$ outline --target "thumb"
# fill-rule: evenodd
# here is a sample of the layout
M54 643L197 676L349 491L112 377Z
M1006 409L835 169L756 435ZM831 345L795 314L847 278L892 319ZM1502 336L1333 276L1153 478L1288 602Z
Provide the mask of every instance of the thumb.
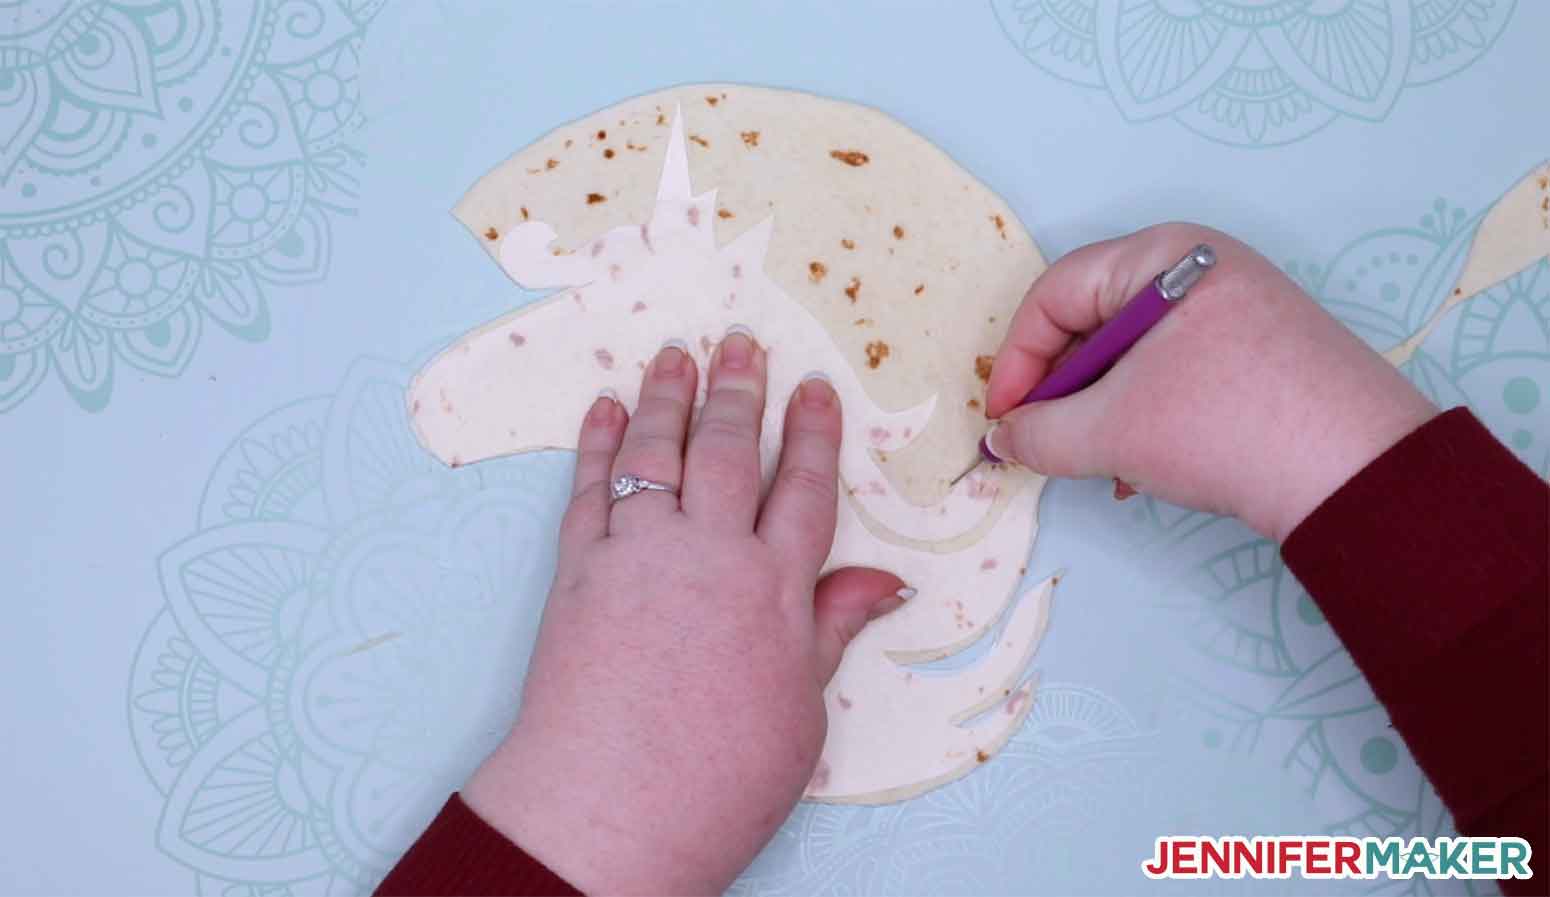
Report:
M897 609L914 595L914 590L906 588L904 582L894 574L871 568L849 567L830 572L819 580L815 589L814 610L817 673L820 682L827 684L837 670L845 648L870 620Z
M991 450L1000 458L1014 460L1033 471L1050 477L1079 478L1112 475L1104 441L1098 438L1098 426L1114 387L1113 381L1100 381L1078 393L1061 399L1033 403L1010 412L994 424L987 436Z

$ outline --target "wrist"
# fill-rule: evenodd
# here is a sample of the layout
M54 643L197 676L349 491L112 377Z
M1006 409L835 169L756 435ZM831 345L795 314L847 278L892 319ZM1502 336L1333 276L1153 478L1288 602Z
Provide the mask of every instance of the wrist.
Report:
M489 825L583 893L720 893L731 880L712 881L718 870L703 857L682 855L656 835L667 822L645 808L631 806L641 793L589 776L573 751L552 752L544 747L554 740L525 739L519 726L472 775L461 793L466 804Z
M1281 544L1304 520L1359 472L1439 412L1435 406L1391 368L1386 368L1362 389L1350 391L1338 401L1338 411L1311 420L1289 444L1296 456L1281 476L1273 477L1269 506L1255 519L1247 519L1252 527Z

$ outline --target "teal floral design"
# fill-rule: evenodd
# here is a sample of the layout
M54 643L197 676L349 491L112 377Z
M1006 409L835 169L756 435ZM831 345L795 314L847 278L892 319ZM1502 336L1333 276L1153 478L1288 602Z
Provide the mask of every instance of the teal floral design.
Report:
M1191 617L1189 660L1179 673L1191 698L1178 712L1196 723L1203 748L1271 758L1307 793L1329 833L1429 837L1453 833L1453 824L1354 664L1309 595L1285 568L1273 543L1257 537L1236 523L1140 499L1153 528L1152 550L1175 561L1181 570L1168 599ZM1542 259L1452 309L1441 327L1400 369L1442 407L1468 405L1513 452L1544 476L1550 476L1550 416L1544 413L1543 398L1550 389L1550 261ZM1401 343L1440 307L1457 279L1483 214L1471 214L1438 199L1411 224L1365 234L1325 263L1289 262L1286 271L1373 347L1384 351Z
M1543 413L1540 396L1550 388L1550 261L1541 260L1470 298L1455 312L1452 332L1430 340L1400 368L1420 389L1442 407L1469 405L1501 441L1542 476L1550 476L1550 416ZM1442 306L1459 275L1484 212L1472 215L1439 199L1409 227L1391 228L1368 234L1337 255L1326 267L1313 263L1288 263L1286 270L1376 350L1390 350L1419 329Z
M344 143L360 125L357 57L365 28L385 0L163 0L19 0L5 5L6 30L0 34L0 412L20 406L52 372L80 407L94 412L109 404L118 365L169 378L185 370L208 324L251 342L269 334L268 295L273 285L316 282L328 269L331 220L353 209L362 157Z
M163 802L155 841L161 852L190 869L199 893L350 893L370 890L455 788L510 727L513 700L537 626L539 607L510 598L543 593L552 574L553 541L565 497L564 462L556 454L513 459L450 471L426 456L411 437L402 400L410 370L403 366L365 359L354 366L335 395L294 402L265 415L240 435L213 468L190 535L159 558L164 603L138 648L128 687L128 720L139 759Z
M1073 846L1113 830L1113 816L1142 790L1148 764L1157 751L1156 733L1144 731L1119 701L1087 686L1048 682L1039 686L1028 720L991 763L969 776L910 801L876 807L800 804L761 855L728 892L739 897L781 894L1003 894L1011 883L1029 881L1035 870L1044 881L1068 876L1102 892L1100 872L1091 868L1071 869ZM1101 871L1133 885L1136 872L1127 868Z
M1306 137L1343 116L1373 122L1387 117L1406 88L1431 83L1458 72L1482 56L1505 28L1517 0L1068 0L990 0L1005 33L1022 55L1048 74L1082 86L1105 89L1126 121L1139 122L1169 117L1206 138L1233 145L1259 147L1289 143Z

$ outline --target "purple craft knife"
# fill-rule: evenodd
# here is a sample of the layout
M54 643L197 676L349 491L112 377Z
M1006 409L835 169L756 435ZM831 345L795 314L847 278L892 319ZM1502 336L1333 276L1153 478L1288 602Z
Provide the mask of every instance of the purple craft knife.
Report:
M1093 383L1116 362L1187 293L1216 262L1215 252L1209 245L1201 244L1195 247L1179 262L1156 277L1140 292L1126 303L1117 315L1104 324L1076 352L1049 374L1019 402L1019 406L1038 401L1052 400L1070 395ZM979 443L980 459L951 481L954 485L984 462L995 464L1004 462L991 449L985 437Z

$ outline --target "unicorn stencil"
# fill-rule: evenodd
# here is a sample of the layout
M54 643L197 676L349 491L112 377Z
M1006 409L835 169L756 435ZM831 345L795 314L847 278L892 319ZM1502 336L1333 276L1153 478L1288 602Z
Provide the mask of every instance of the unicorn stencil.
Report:
M932 506L920 507L902 496L879 467L879 459L914 442L938 409L935 396L898 412L878 407L822 322L771 279L765 265L774 227L773 213L723 246L716 245L717 191L692 191L682 111L675 109L650 218L610 228L569 251L555 247L555 227L535 217L494 233L500 266L523 287L560 290L474 331L440 354L413 380L407 399L415 433L429 451L452 466L525 451L573 448L580 418L600 388L613 388L627 407L635 406L642 370L666 340L682 339L702 366L729 325L746 325L768 349L769 393L760 448L766 489L773 478L786 402L803 374L816 369L828 374L843 403L845 422L837 535L826 568L860 564L893 570L919 591L907 606L869 625L853 643L826 694L830 720L828 741L806 796L815 800L874 803L901 799L955 779L989 758L1013 733L1031 706L1027 666L1047 623L1052 582L1048 580L1014 603L1034 533L1039 484L1027 475L993 469L969 477ZM973 664L950 674L911 667L958 653L979 642L985 649Z

